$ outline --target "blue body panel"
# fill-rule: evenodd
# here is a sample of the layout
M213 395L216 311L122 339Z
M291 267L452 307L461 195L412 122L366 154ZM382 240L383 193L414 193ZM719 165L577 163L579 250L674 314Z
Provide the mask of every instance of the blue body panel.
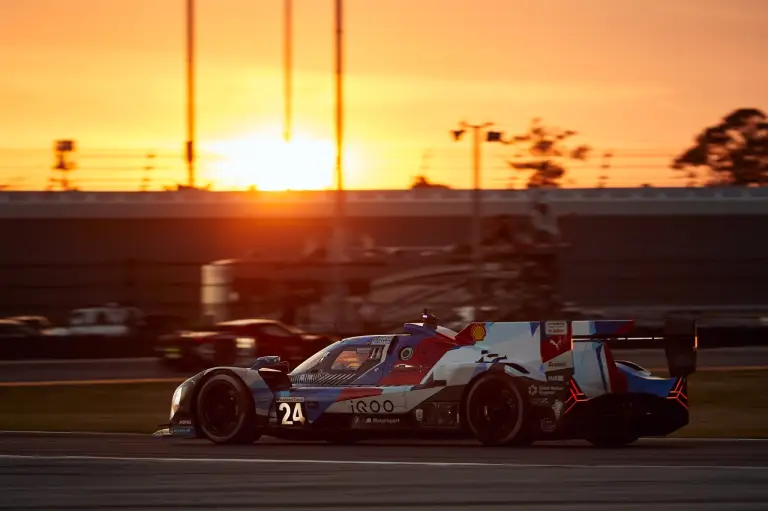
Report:
M648 394L660 397L667 397L673 389L678 380L677 378L661 378L642 374L629 367L619 364L618 367L626 376L628 386L627 391L631 393L641 393Z

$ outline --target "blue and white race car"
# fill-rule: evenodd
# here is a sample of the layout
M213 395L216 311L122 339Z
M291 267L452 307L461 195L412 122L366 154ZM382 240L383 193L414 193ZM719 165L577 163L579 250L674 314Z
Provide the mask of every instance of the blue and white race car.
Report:
M380 437L474 438L484 445L525 445L539 440L584 439L598 446L622 446L642 437L667 435L688 424L687 377L696 370L697 339L695 322L681 319L667 320L663 336L656 338L664 344L670 376L658 377L634 363L614 360L608 345L632 338L633 320L495 322L471 323L458 333L437 325L436 319L425 311L422 323L406 323L402 334L362 336L344 339L321 350L292 370L278 357L261 357L252 368L218 367L205 370L182 383L173 394L170 421L157 433L162 436L205 438L217 444L249 444L265 435L292 440L325 440L339 444Z

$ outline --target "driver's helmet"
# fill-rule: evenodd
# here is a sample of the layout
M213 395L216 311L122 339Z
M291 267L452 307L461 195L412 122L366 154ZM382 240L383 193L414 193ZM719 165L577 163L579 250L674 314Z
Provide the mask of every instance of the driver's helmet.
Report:
M422 318L424 326L434 329L437 329L438 325L437 318L425 308L422 313Z

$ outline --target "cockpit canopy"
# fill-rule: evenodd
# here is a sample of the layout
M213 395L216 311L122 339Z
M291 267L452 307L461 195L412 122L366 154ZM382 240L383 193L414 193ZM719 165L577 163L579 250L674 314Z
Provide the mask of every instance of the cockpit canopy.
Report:
M339 341L323 349L307 359L293 370L290 374L292 381L299 384L309 384L348 383L377 365L385 359L387 346L395 340L396 336L368 336L352 338Z
M411 336L442 336L451 341L456 341L457 332L438 326L436 317L425 308L422 314L423 323L405 323L405 333L394 335L373 335L348 338L330 345L311 356L295 368L289 375L293 384L318 385L339 385L350 384L384 361L397 343L399 338L407 338Z

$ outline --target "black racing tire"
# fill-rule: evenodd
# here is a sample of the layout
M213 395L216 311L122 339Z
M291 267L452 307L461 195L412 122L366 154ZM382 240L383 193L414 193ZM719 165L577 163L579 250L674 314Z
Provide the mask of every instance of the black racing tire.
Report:
M465 401L464 412L469 430L480 443L487 446L529 445L531 440L528 424L528 406L518 384L509 376L503 373L492 374L488 373L479 377L468 390Z
M204 380L195 399L195 411L197 431L203 437L216 444L234 444L238 445L251 444L260 438L261 434L257 426L254 402L250 392L240 378L231 372L217 372Z
M599 448L620 448L635 442L639 437L633 430L625 408L625 403L619 394L609 394L595 400L591 404L596 421L588 429L584 439Z

